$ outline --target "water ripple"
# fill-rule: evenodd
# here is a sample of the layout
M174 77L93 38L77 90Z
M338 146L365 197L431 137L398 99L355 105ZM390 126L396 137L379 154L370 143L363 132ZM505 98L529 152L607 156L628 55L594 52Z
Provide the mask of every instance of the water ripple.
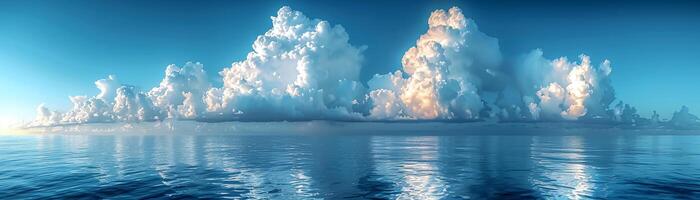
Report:
M161 135L101 136L79 135L31 135L27 136L7 136L0 139L0 196L4 199L96 199L111 198L134 199L180 199L203 198L245 199L542 199L700 199L700 140L700 136L515 136L291 136Z

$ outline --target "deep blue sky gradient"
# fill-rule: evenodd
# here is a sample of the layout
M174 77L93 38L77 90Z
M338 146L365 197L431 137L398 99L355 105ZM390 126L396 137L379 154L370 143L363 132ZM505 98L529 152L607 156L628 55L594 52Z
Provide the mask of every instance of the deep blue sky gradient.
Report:
M432 10L459 5L467 16L475 20L482 32L499 39L502 51L507 58L512 58L540 47L548 58L566 56L574 60L581 52L590 55L595 64L610 58L613 68L613 82L618 98L635 105L644 116L657 109L665 118L682 105L689 105L691 109L700 110L700 59L700 4L693 1L668 1L648 2L626 1L415 1L163 1L123 1L111 0L89 1L68 0L64 1L12 0L0 2L0 90L3 96L0 100L0 117L33 118L36 105L43 103L50 107L66 110L70 105L67 95L95 95L97 91L92 82L111 74L117 75L121 82L138 86L145 90L158 84L168 63L181 65L188 61L202 62L215 85L222 85L218 72L232 63L245 57L257 35L264 33L271 25L269 18L283 5L288 5L312 18L319 18L345 27L352 44L367 47L362 75L363 82L376 73L385 73L398 69L402 55L427 28L427 19Z

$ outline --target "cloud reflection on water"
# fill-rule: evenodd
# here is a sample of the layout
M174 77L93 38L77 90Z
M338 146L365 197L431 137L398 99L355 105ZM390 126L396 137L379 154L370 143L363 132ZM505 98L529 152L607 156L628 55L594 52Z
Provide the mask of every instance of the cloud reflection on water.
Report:
M13 184L2 184L0 191L15 191L10 198L88 195L92 197L154 197L186 198L191 196L227 198L286 199L342 198L357 199L379 198L400 199L473 199L496 198L504 199L547 198L581 199L598 198L634 199L650 195L674 198L699 198L700 190L694 182L700 181L700 140L699 136L329 136L242 136L212 135L106 135L39 135L0 138L0 154L4 156L0 165L0 179ZM25 194L17 191L34 191Z

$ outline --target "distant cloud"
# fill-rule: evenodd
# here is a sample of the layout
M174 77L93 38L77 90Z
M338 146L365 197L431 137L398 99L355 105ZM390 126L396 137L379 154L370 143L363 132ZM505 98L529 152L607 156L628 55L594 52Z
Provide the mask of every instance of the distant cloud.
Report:
M700 118L699 118L695 115L694 115L689 112L689 108L685 106L682 106L680 110L674 113L671 120L669 122L670 126L675 127L673 128L688 129L696 129L700 128Z
M46 126L62 124L69 124L92 123L121 121L125 122L146 121L153 121L167 118L165 113L154 105L151 96L137 90L134 86L124 85L120 84L115 76L110 75L108 78L99 80L95 82L96 87L100 89L100 93L94 97L80 96L73 96L69 97L73 105L71 109L65 113L51 111L42 104L37 109L37 117L29 126Z
M525 56L516 67L514 76L520 85L521 91L528 106L532 119L558 120L557 119L575 120L585 116L592 117L608 117L609 106L615 99L615 93L610 82L611 68L609 60L605 60L597 67L591 64L590 57L584 55L580 55L580 62L569 62L567 58L563 57L553 60L548 60L543 57L542 51L538 49Z
M503 121L603 121L613 123L659 123L658 113L648 119L638 116L635 108L620 101L614 107L610 106L616 99L611 83L612 70L610 61L604 59L599 65L592 64L590 57L581 54L578 61L570 61L565 57L552 60L545 58L542 50L537 49L518 58L503 62L498 40L479 31L475 22L465 17L459 8L433 11L428 20L428 29L402 57L402 69L385 74L376 74L367 83L368 89L359 80L364 48L352 45L343 27L318 19L310 19L300 12L283 6L272 19L272 27L254 41L246 59L234 62L230 68L224 68L219 74L223 81L223 87L212 87L201 63L187 63L181 67L171 65L166 68L164 77L158 86L142 92L137 87L121 84L114 75L94 82L100 93L94 96L70 96L73 107L65 113L50 110L42 104L37 109L37 118L27 126L44 126L104 122L131 122L173 119L208 121L240 121L311 120L315 119L372 121L377 120L485 120L498 118ZM698 126L698 119L684 107L668 123L677 127Z
M36 111L37 115L34 121L29 124L31 126L44 126L53 125L57 124L61 122L61 114L50 110L42 104L37 107Z

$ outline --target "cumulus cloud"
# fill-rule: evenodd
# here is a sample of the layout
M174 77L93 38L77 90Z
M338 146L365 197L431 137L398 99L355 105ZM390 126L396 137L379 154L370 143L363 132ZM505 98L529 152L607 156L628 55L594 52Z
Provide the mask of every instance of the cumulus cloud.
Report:
M385 75L376 75L368 84L371 91L367 97L372 104L372 108L369 114L370 118L379 119L478 119L480 111L485 107L479 94L479 88L485 83L495 78L501 60L501 56L497 40L479 31L473 20L466 19L459 8L454 7L448 10L437 10L433 12L428 20L428 31L417 40L415 46L410 48L404 55L401 70Z
M234 62L230 68L226 68L219 73L223 80L223 86L215 88L210 84L202 65L198 63L187 63L182 67L171 65L166 68L164 77L158 86L146 92L139 91L136 87L121 84L114 75L94 82L100 93L92 97L84 96L69 97L74 107L64 114L47 109L43 105L38 108L38 116L33 125L43 125L127 121L151 121L169 118L182 119L193 119L206 121L219 120L261 120L358 119L363 116L354 110L360 110L366 93L366 88L358 82L364 47L357 47L349 44L349 37L342 26L318 19L311 19L299 12L283 6L272 18L272 27L262 35L258 36L245 60Z
M194 119L205 111L205 105L202 98L205 92L211 88L211 84L201 63L196 63L188 62L182 68L175 65L170 65L166 68L164 77L158 86L151 89L148 93L148 97L150 97L155 105L159 109L167 113L169 118Z
M41 104L37 109L37 116L30 126L49 126L59 124L155 121L167 119L210 121L253 121L326 119L331 120L478 120L497 117L503 121L606 120L617 123L657 123L659 116L655 113L652 119L645 119L636 114L636 108L620 101L614 107L609 106L616 100L611 81L612 70L610 61L604 60L597 65L592 63L590 57L583 55L573 61L563 57L551 60L544 57L543 51L538 49L504 64L497 39L480 32L475 22L465 17L460 8L433 11L428 20L428 28L404 54L400 69L386 74L376 74L364 85L359 82L364 47L358 47L349 43L349 37L342 26L319 19L312 19L288 7L283 7L271 18L272 27L254 41L251 50L244 60L233 62L231 66L219 72L223 85L219 87L212 86L202 64L189 62L181 67L169 64L159 85L147 91L141 91L136 87L120 83L114 75L94 82L100 92L94 96L73 96L69 98L73 105L69 111L64 113L53 111ZM697 118L685 108L673 115L672 124L680 125L697 123Z
M42 104L37 109L37 118L28 126L48 126L64 124L96 123L113 122L119 121L124 122L154 121L167 118L166 113L154 104L151 97L146 93L139 91L136 87L122 84L117 80L116 76L110 75L108 78L97 80L94 85L101 91L96 95L91 97L85 96L73 96L69 97L73 107L68 112L62 113L56 111L52 111Z
M188 62L182 68L170 64L165 71L165 76L159 85L146 93L133 86L121 84L114 75L96 81L95 86L101 91L93 97L83 96L69 96L73 106L68 112L62 114L48 109L42 105L37 110L37 118L33 125L46 125L108 122L124 121L128 122L161 120L167 118L194 119L205 107L202 96L211 86L201 63Z
M61 114L57 112L51 110L44 106L44 104L40 104L36 109L36 116L35 120L31 122L30 126L46 126L53 125L60 122L61 120Z
M161 119L164 119L164 113L154 105L151 99L144 93L139 91L133 86L122 86L116 90L117 95L114 100L113 111L115 120L120 121L153 121Z
M245 60L234 62L230 68L226 68L219 73L223 78L223 87L209 89L204 98L208 114L207 119L226 120L335 119L350 119L360 115L353 112L353 106L364 97L365 89L358 81L361 67L363 47L358 48L348 43L349 37L342 26L318 19L310 19L300 12L283 6L272 19L272 28L258 37L253 44L253 51L248 54Z
M576 120L582 117L595 118L609 118L609 106L615 99L615 94L610 81L611 70L610 61L604 60L597 66L592 64L589 56L583 55L579 56L580 62L570 62L565 56L554 60L549 60L543 57L543 52L538 49L525 56L516 68L514 76L524 95L523 101L529 106L530 116L534 119L557 120L557 119Z

